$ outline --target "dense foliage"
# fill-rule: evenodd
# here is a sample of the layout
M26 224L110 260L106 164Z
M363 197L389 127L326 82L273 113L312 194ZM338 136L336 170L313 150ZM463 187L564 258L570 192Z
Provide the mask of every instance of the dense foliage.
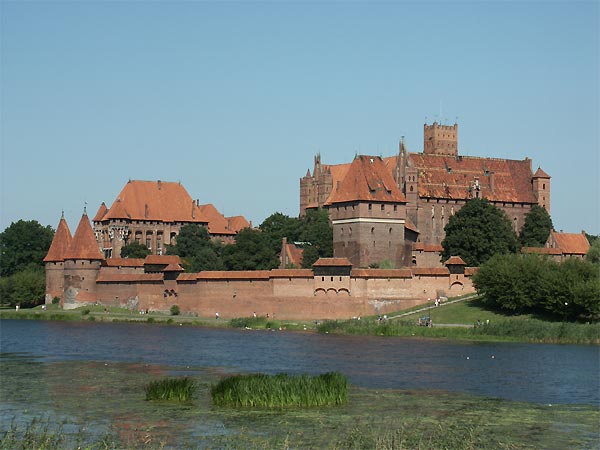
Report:
M198 225L186 225L182 227L175 244L167 247L167 254L179 255L182 259L184 269L189 272L196 272L204 270L270 270L278 267L282 241L285 236L289 242L302 242L304 250L303 267L310 267L319 257L331 257L333 253L333 237L327 211L323 210L309 210L303 218L291 218L281 213L275 213L269 217L256 229L246 228L237 233L235 244L226 244L211 238L206 228Z
M27 268L44 266L43 260L49 250L54 234L53 229L49 226L44 227L38 222L34 220L29 221L19 220L18 222L14 222L0 234L0 276L4 277L12 275Z
M35 220L28 221L21 220L14 222L0 234L0 303L12 306L19 305L23 307L32 307L44 302L45 289L44 258L48 252L54 236L54 230L49 226L44 227Z
M543 247L547 240L550 232L553 228L552 220L546 209L538 205L534 205L530 211L526 216L523 226L520 232L519 238L520 242L523 247Z
M481 266L473 278L474 285L478 292L483 295L483 301L489 306L518 313L534 313L566 320L591 320L596 321L600 319L600 273L599 266L588 261L571 258L559 263L542 256L529 254L521 255L508 255L498 254Z
M138 242L133 242L122 247L120 255L123 258L144 258L150 254L151 252L147 247L142 244Z
M178 255L182 258L182 264L185 270L189 272L196 272L204 270L222 270L223 266L221 257L222 245L221 241L215 241L211 240L208 230L204 227L194 224L187 224L181 228L175 244L167 247L167 254Z
M516 234L509 219L504 212L497 208L485 199L476 198L468 201L449 221L445 228L446 237L441 243L443 248L442 255L444 260L452 256L460 256L468 266L479 266L496 254L502 254L516 252L519 246Z

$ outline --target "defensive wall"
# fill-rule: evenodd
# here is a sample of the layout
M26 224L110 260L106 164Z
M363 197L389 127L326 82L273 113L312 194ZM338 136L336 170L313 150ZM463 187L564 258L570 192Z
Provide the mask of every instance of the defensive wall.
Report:
M167 268L159 272L146 273L143 267L118 268L113 265L105 265L99 268L94 283L73 284L72 278L65 278L65 289L62 303L65 309L90 304L125 307L134 310L168 312L173 305L177 305L182 313L210 317L218 313L223 318L250 316L254 314L282 319L345 319L353 317L389 313L421 304L438 296L452 296L474 292L471 280L472 270L463 266L385 270L381 269L353 269L349 266L316 266L312 269L278 269L263 271L206 271L195 273L185 273Z

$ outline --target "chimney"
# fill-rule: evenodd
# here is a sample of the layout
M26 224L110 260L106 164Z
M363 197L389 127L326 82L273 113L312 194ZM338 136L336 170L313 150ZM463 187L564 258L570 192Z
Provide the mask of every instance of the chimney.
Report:
M490 189L493 193L495 189L495 174L494 172L490 172L489 175L489 179Z
M194 200L192 200L192 208L191 213L192 219L195 219L195 209L196 205Z
M144 213L144 217L147 218L148 218L149 211L148 204L145 204Z

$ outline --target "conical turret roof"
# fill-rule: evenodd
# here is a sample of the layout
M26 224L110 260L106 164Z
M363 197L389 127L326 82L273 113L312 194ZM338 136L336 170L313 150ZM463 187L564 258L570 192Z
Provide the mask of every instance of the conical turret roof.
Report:
M70 246L63 259L103 260L104 258L100 250L88 217L86 212L84 212L75 233Z
M46 262L60 262L64 261L64 257L70 247L72 240L72 235L63 214L58 225L52 242L48 252L43 261Z

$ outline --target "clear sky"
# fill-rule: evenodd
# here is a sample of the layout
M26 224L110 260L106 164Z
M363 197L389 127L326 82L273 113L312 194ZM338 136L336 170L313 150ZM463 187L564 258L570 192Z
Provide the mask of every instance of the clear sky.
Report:
M600 234L599 200L599 1L467 2L294 2L0 1L1 74L0 87L1 200L0 230L21 218L56 227L63 209L73 233L86 203L92 217L103 200L110 206L128 179L179 181L202 203L212 203L227 216L242 214L257 225L276 210L295 217L299 209L299 180L313 164L313 156L319 151L325 164L349 163L356 153L392 156L402 135L410 152L423 150L423 123L437 121L459 124L459 154L533 160L533 171L539 166L551 176L551 213L556 230Z

